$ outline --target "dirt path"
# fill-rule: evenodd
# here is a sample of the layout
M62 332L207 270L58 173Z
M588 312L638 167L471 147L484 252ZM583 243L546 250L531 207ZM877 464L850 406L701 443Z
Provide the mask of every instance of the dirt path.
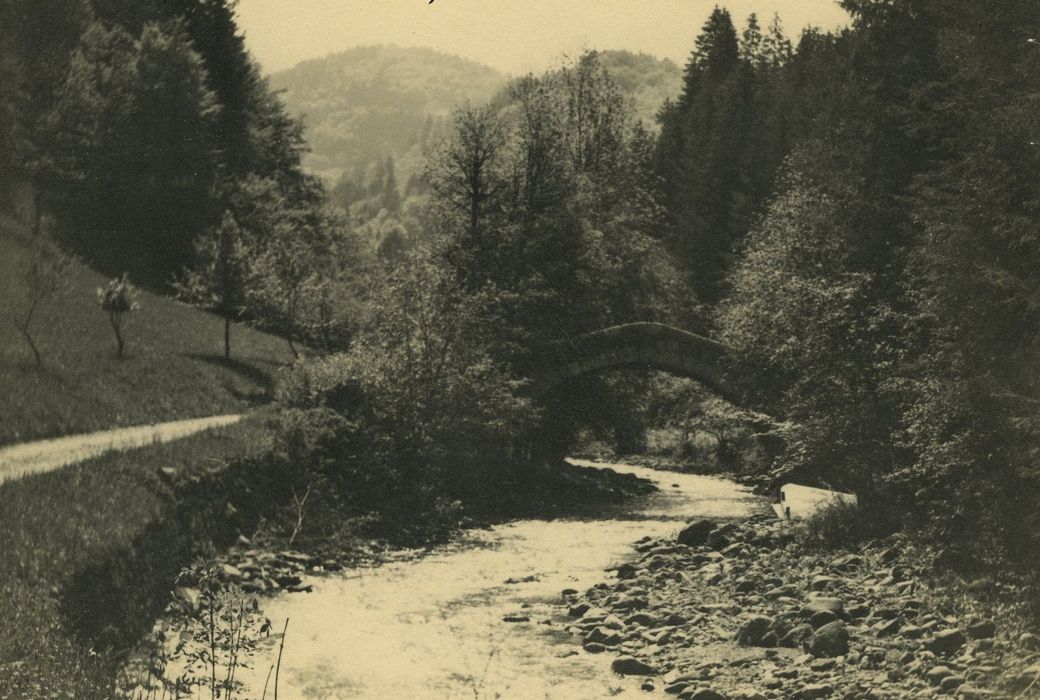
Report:
M207 429L226 426L238 422L243 416L239 414L230 414L109 430L25 443L0 448L0 483L34 473L49 471L115 450L124 450L179 439Z

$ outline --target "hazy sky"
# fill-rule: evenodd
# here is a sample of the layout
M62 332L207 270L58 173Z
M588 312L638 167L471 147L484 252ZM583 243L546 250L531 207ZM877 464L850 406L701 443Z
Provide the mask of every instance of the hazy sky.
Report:
M828 29L847 23L848 17L835 0L436 0L430 5L427 0L240 0L237 13L249 48L267 72L284 69L302 61L362 45L392 43L401 46L423 46L477 60L510 74L540 71L559 62L563 54L574 55L587 48L632 50L670 58L683 66L702 25L716 4L727 7L741 29L749 13L756 12L764 26L775 13L779 13L789 36L795 39L806 24Z

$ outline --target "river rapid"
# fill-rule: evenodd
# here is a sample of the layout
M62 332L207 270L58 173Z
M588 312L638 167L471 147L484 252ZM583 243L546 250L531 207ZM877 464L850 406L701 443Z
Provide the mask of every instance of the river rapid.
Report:
M279 631L288 617L289 621L280 671L279 699L398 698L590 698L642 695L638 679L615 676L610 669L611 655L585 653L565 629L568 623L558 606L564 588L583 590L606 578L605 569L632 557L631 545L644 536L666 536L692 517L740 517L761 506L760 501L739 485L723 479L658 471L626 465L601 464L574 460L576 464L631 473L655 481L660 491L596 519L524 520L477 531L426 556L390 562L379 567L306 580L314 587L312 594L281 594L264 602L264 612ZM250 690L243 697L260 696L277 651L273 644L257 657L246 680Z

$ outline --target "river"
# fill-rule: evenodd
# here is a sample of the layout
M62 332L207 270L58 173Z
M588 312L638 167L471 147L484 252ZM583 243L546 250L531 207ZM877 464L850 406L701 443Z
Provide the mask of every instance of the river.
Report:
M525 520L477 531L426 556L387 563L379 567L308 580L315 588L310 594L283 594L264 601L264 611L279 631L286 618L290 619L280 671L279 699L400 698L558 698L577 699L643 695L637 679L612 675L609 654L587 654L565 629L569 621L560 615L561 590L568 588L583 590L608 577L604 570L632 556L632 544L644 536L661 536L677 530L689 517L740 517L760 506L759 501L736 483L721 479L651 470L627 465L606 465L574 460L576 464L616 469L656 481L659 492L598 519ZM255 661L247 695L259 697L277 649L272 645ZM529 621L505 622L506 617Z

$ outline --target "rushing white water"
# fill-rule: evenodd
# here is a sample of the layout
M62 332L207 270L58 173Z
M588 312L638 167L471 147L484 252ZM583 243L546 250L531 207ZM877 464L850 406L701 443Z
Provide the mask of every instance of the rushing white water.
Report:
M587 466L608 467L654 480L661 490L627 512L613 513L605 520L528 520L495 527L418 560L397 562L336 577L307 580L315 586L310 594L283 594L264 602L265 613L280 631L285 618L290 619L280 671L279 699L390 698L597 698L641 694L638 679L618 677L610 672L610 654L588 655L565 630L556 605L564 588L583 589L605 579L604 569L630 556L632 543L644 535L661 536L677 530L685 519L696 516L738 517L755 508L757 502L742 486L720 479L655 471L631 466L575 462ZM272 646L266 655L256 659L249 683L252 695L259 697L277 650ZM504 622L505 616L524 616L528 622Z

